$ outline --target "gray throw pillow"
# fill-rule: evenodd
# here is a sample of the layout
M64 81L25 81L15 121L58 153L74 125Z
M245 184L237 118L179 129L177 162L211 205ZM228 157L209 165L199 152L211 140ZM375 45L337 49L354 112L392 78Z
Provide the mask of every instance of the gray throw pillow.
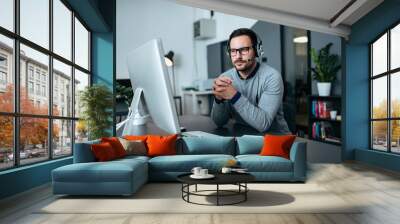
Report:
M140 140L127 140L122 138L118 138L121 143L127 154L128 155L135 155L146 156L147 154L147 149L144 142Z

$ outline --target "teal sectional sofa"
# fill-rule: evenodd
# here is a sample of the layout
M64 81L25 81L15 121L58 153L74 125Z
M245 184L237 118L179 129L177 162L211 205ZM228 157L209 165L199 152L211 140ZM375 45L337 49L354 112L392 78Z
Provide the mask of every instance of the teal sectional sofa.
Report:
M239 137L223 137L219 136L185 137L178 139L177 146L177 155L152 157L142 156L128 156L121 159L105 162L96 162L89 145L99 142L95 141L75 144L74 163L52 170L52 185L54 194L81 195L132 195L143 185L149 181L155 182L168 181L176 181L176 177L181 174L190 172L193 167L199 166L208 169L212 172L219 172L222 167L226 165L228 160L236 160L241 167L246 169L256 177L256 181L265 182L304 182L306 178L306 142L295 142L292 146L289 159L273 156L258 156L263 145L263 136L245 136Z

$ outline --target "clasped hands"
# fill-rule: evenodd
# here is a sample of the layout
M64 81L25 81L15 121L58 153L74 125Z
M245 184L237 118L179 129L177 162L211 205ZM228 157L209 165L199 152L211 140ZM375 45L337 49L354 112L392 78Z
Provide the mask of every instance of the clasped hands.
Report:
M216 99L221 100L229 100L233 98L237 92L237 90L233 87L232 82L232 80L228 77L224 76L220 76L214 80L213 91L213 93Z

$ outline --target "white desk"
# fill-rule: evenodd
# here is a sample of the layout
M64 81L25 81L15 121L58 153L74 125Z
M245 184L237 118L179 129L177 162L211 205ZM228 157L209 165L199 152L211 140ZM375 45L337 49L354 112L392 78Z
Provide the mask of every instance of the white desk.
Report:
M192 91L182 91L183 95L184 113L186 115L209 115L211 109L209 105L209 96L213 94L211 90L209 91L196 91L190 90Z

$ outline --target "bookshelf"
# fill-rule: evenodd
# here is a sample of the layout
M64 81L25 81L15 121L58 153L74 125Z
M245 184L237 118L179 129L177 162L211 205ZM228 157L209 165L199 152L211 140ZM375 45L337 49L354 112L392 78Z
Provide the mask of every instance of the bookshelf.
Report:
M308 97L308 118L309 122L308 133L308 138L315 141L327 143L335 145L341 145L341 129L342 119L338 119L342 116L341 105L341 96L320 96L312 95ZM330 111L337 111L337 116L335 120L331 118Z

